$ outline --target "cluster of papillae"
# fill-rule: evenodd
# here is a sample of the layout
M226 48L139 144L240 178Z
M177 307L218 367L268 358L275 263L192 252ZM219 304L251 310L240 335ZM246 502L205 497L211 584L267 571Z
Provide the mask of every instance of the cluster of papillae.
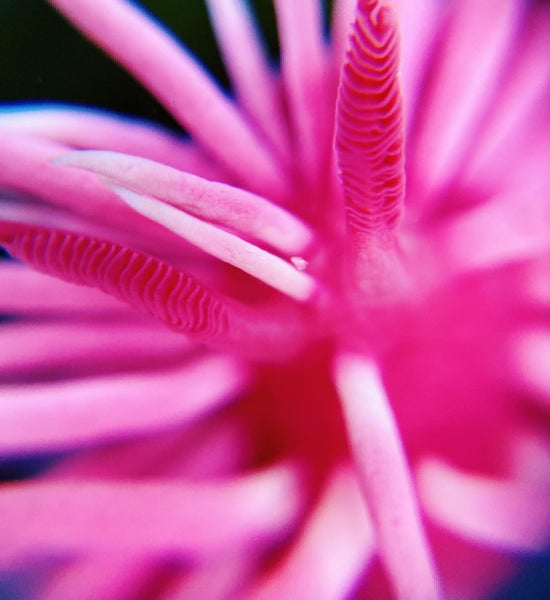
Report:
M0 485L0 569L34 582L35 596L43 600L149 598L342 599L352 597L428 600L443 597L477 600L509 573L514 555L539 551L550 540L550 442L548 356L550 351L549 218L550 214L548 64L549 15L525 0L335 0L329 45L323 35L321 3L316 0L274 0L281 51L281 73L274 72L262 51L250 12L242 0L206 0L236 99L228 99L182 46L127 0L49 0L52 5L136 77L191 134L191 141L150 125L91 110L52 108L5 110L0 119L0 244L21 263L0 262L0 313L11 317L0 326L0 452L8 458L55 452L55 459L30 481L10 480Z

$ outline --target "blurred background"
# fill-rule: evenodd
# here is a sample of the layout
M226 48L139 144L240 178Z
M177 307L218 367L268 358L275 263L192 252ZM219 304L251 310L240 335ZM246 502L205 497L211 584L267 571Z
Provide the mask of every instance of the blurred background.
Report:
M43 0L0 0L0 104L53 102L98 107L158 122L177 131L182 130L162 107L123 70L71 27ZM214 39L203 0L143 0L140 4L173 32L216 78L229 94L228 81ZM489 600L550 600L550 550L542 556L525 561L522 571L508 586L492 596ZM278 63L278 47L272 0L252 0L250 4L258 20L259 26L266 41L269 54L274 64ZM0 462L0 481L33 476L48 464L50 459ZM16 599L17 595L10 589L9 582L0 583L0 600ZM325 0L325 16L330 14L331 0ZM328 17L324 24L328 31Z

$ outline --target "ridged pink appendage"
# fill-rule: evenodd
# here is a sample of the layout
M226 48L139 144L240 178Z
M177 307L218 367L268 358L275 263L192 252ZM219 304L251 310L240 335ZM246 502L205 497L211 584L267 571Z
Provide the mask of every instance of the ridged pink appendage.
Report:
M100 240L85 235L0 220L0 244L15 258L21 259L37 270L68 282L96 288L163 322L171 328L188 335L196 341L217 347L232 349L259 359L283 357L298 351L304 342L303 315L290 308L283 309L284 315L274 307L265 310L247 305L208 288L194 278L160 259L112 242ZM281 326L281 317L286 327Z
M163 321L171 327L205 341L227 335L229 327L227 309L222 300L217 298L197 281L161 260L111 242L97 240L83 235L9 223L0 223L0 243L15 257L25 261L37 270L70 282L97 288Z
M398 38L394 16L389 8L377 0L359 0L355 21L352 26L348 50L342 72L337 105L335 143L344 195L347 224L351 231L363 233L375 238L387 236L387 232L395 228L400 218L405 188L403 110L398 76L399 62Z

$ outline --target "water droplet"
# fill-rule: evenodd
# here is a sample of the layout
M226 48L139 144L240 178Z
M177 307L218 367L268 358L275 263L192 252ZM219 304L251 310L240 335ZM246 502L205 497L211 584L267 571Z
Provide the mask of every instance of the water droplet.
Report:
M306 269L308 265L308 261L301 257L293 256L290 260L297 270L302 271Z

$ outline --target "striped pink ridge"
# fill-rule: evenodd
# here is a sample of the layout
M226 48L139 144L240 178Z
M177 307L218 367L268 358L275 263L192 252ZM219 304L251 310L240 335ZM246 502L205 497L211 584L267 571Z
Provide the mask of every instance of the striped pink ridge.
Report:
M97 288L162 321L172 328L204 341L208 341L226 337L229 332L229 320L228 307L224 301L193 278L161 260L132 249L84 235L13 223L3 222L0 226L0 242L14 258L23 260L39 271L73 283Z
M398 223L401 215L405 187L403 109L398 77L399 61L399 47L395 18L390 8L376 0L359 0L356 20L352 26L349 43L340 84L336 114L336 149L343 188L347 221L350 230L375 236L394 229Z

